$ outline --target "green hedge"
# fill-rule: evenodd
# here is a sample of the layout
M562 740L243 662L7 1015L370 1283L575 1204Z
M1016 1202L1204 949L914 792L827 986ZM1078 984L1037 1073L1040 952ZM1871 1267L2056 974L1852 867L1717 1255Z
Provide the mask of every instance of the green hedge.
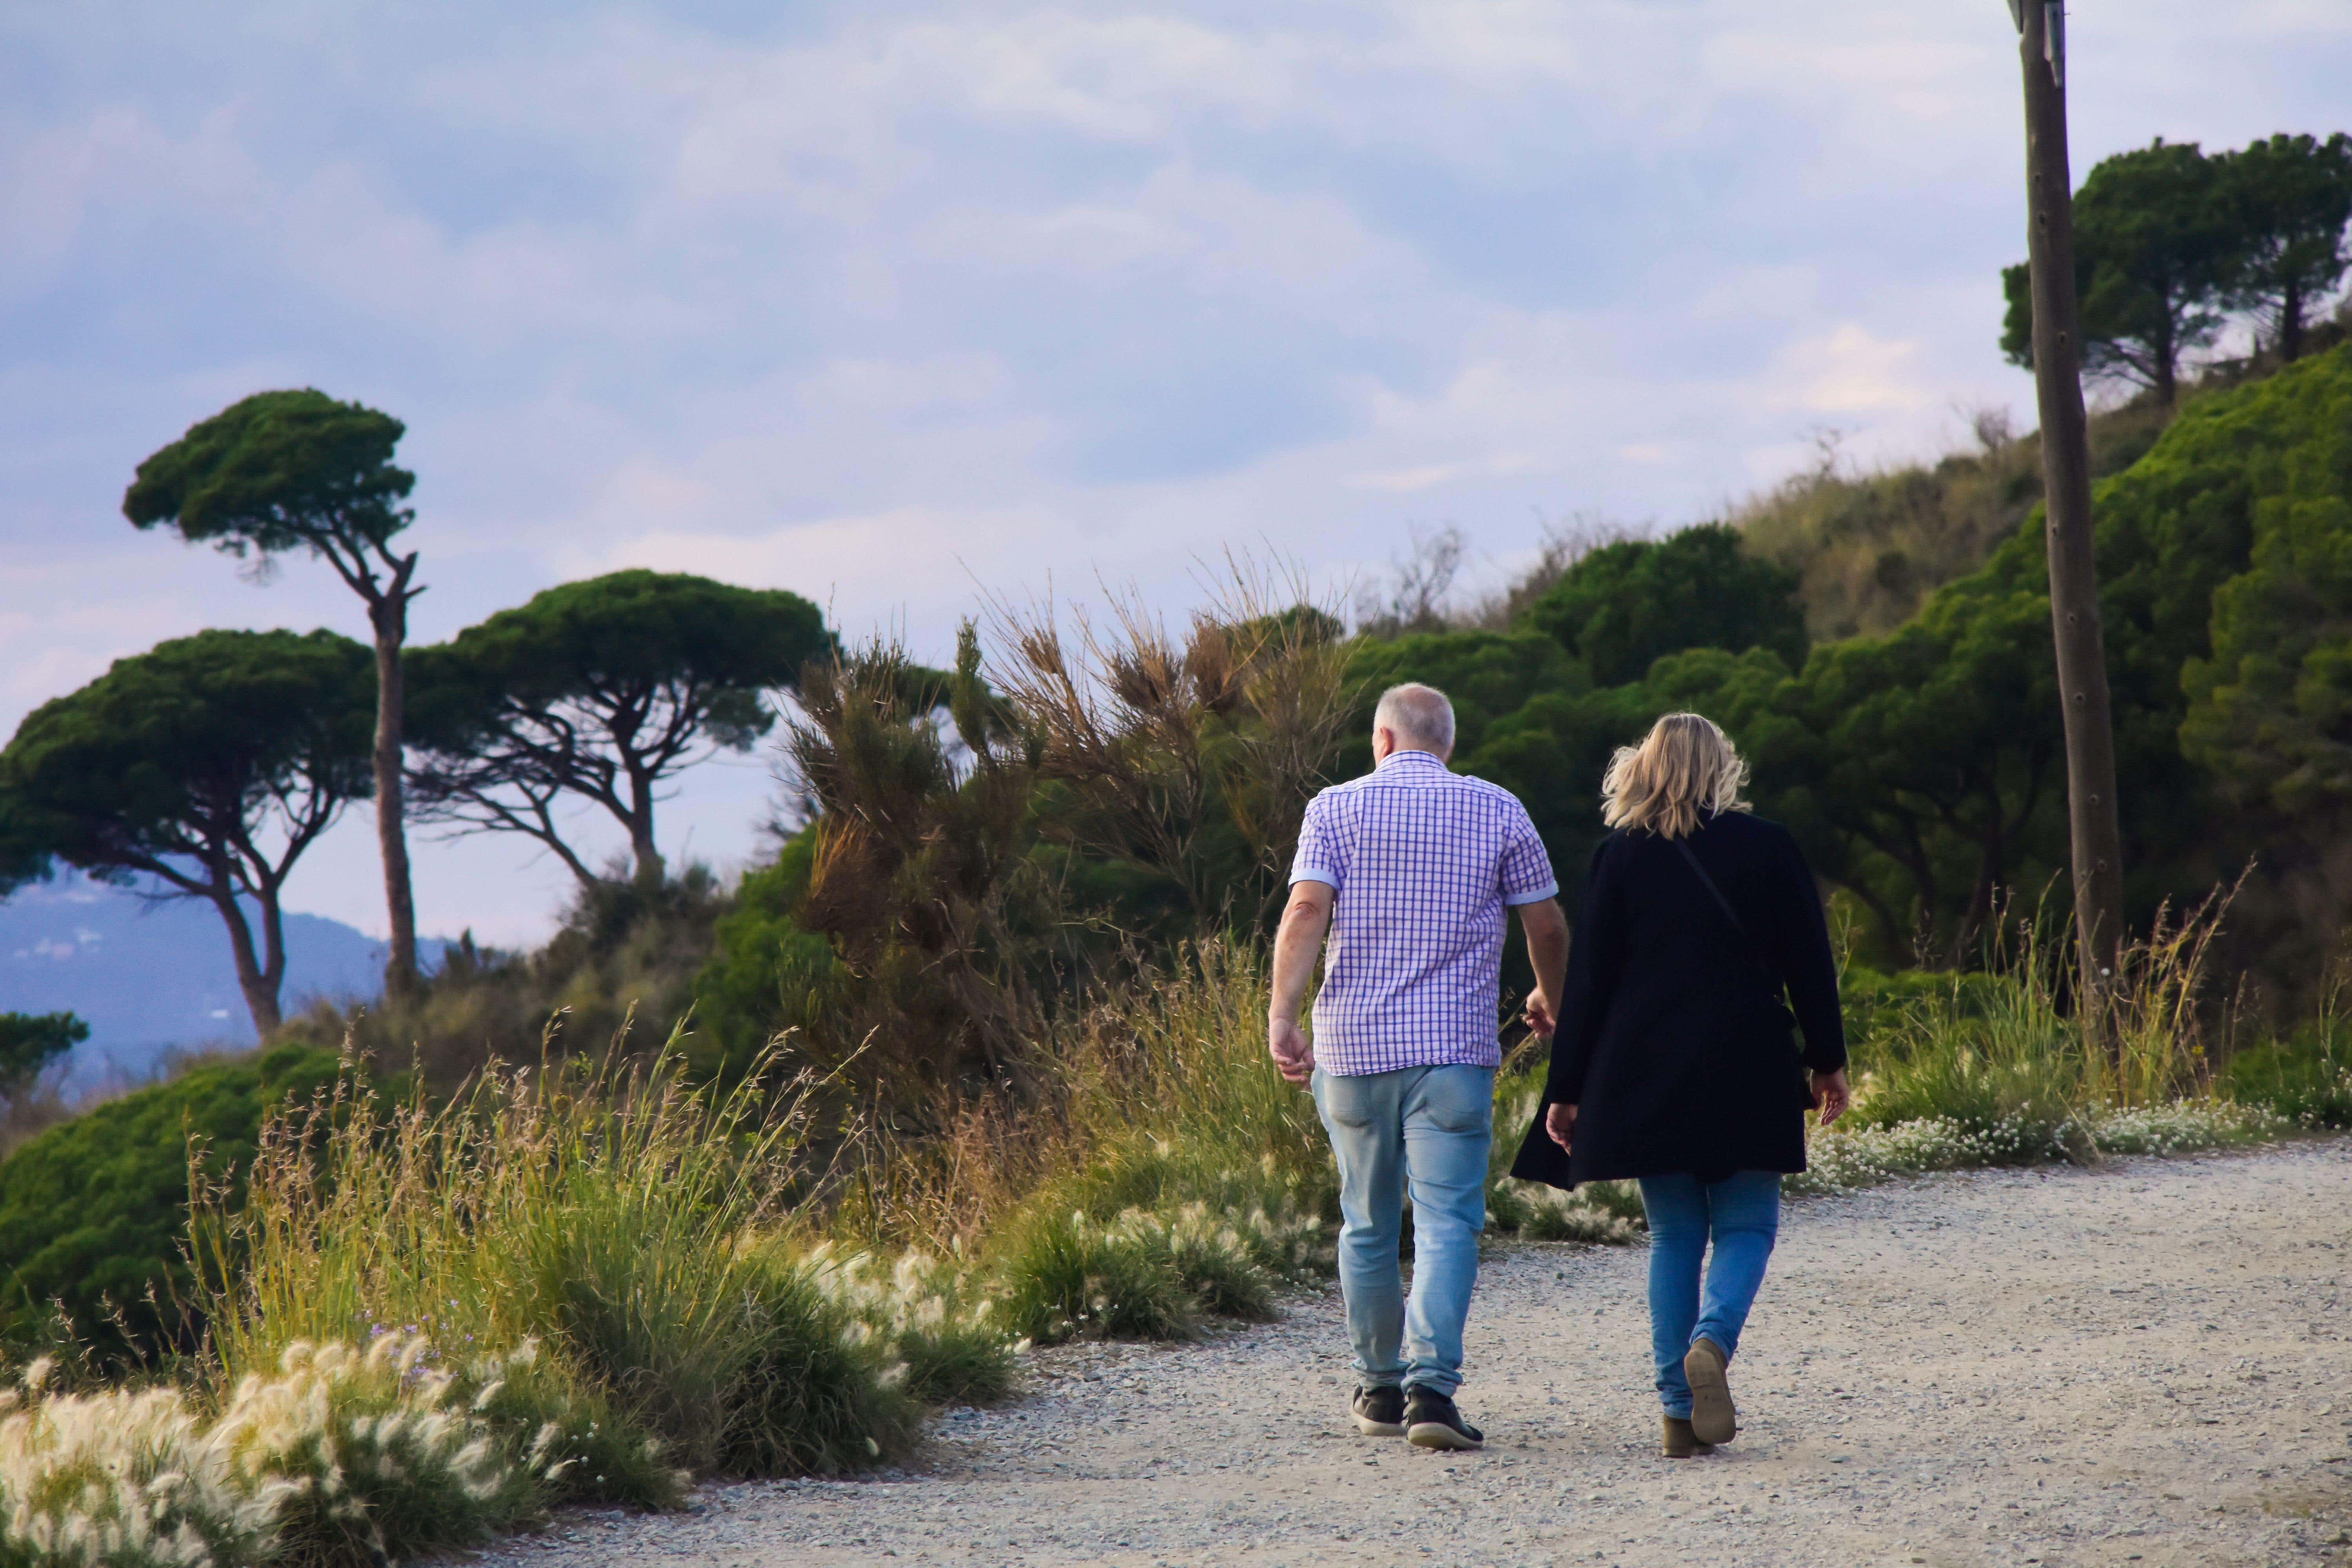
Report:
M190 1281L182 1250L187 1214L189 1141L202 1140L208 1172L235 1179L249 1165L267 1109L283 1100L306 1098L333 1083L341 1067L337 1054L290 1045L245 1061L204 1067L109 1102L40 1134L0 1162L0 1338L21 1340L47 1333L60 1305L80 1338L106 1361L187 1348L197 1326L180 1307Z

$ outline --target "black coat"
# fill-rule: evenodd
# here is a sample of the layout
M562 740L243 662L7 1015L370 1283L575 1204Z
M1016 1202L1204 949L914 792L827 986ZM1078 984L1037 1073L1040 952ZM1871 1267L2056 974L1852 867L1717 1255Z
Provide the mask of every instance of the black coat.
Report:
M1691 1172L1713 1180L1738 1170L1804 1170L1805 1068L1826 1073L1846 1064L1834 962L1816 882L1786 828L1740 811L1707 819L1685 842L1738 915L1747 942L1674 843L1646 830L1612 833L1594 851L1573 936L1544 1102L1578 1105L1570 1156L1544 1133L1540 1109L1513 1167L1513 1175L1564 1187L1586 1181ZM1801 1052L1791 1030L1802 1025Z

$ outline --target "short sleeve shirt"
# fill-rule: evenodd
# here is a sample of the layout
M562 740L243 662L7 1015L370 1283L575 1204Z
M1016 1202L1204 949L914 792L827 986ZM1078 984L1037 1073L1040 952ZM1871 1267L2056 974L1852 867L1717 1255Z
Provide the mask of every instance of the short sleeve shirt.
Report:
M1499 1066L1497 1008L1507 907L1555 897L1559 888L1545 848L1519 799L1496 784L1454 773L1429 752L1400 750L1368 775L1323 790L1307 805L1290 880L1324 882L1336 890L1322 984L1311 1013L1316 1063L1329 1074L1351 1076L1433 1065Z

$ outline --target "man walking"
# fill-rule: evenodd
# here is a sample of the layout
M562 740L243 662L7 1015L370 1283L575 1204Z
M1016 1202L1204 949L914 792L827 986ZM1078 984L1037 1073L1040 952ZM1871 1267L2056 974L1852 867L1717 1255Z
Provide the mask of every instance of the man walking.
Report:
M1521 803L1505 789L1448 770L1455 727L1450 701L1433 687L1406 683L1384 692L1374 713L1373 773L1324 790L1307 805L1275 955L1268 1043L1276 1063L1292 1083L1309 1081L1331 1141L1341 1182L1340 1277L1359 1385L1352 1405L1358 1429L1441 1449L1477 1449L1484 1437L1456 1409L1464 1330L1484 1222L1506 904L1518 908L1536 977L1535 1000L1552 1012L1560 988L1569 937L1548 856ZM1414 1210L1414 1268L1410 1300L1400 1287L1399 1247L1402 1204L1409 1189ZM1298 1026L1298 1010L1328 930L1325 979L1313 1008L1311 1042Z

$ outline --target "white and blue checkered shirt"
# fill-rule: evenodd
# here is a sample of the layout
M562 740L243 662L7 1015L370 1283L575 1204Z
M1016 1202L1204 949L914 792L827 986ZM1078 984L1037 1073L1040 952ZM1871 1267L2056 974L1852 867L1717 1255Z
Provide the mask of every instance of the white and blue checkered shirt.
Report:
M1557 883L1541 840L1518 798L1498 785L1452 773L1432 752L1394 752L1370 774L1322 790L1307 807L1291 879L1324 882L1336 889L1323 984L1311 1011L1316 1064L1330 1075L1353 1076L1431 1065L1498 1066L1497 1016L1500 962L1507 926L1504 906L1536 902L1557 894Z

